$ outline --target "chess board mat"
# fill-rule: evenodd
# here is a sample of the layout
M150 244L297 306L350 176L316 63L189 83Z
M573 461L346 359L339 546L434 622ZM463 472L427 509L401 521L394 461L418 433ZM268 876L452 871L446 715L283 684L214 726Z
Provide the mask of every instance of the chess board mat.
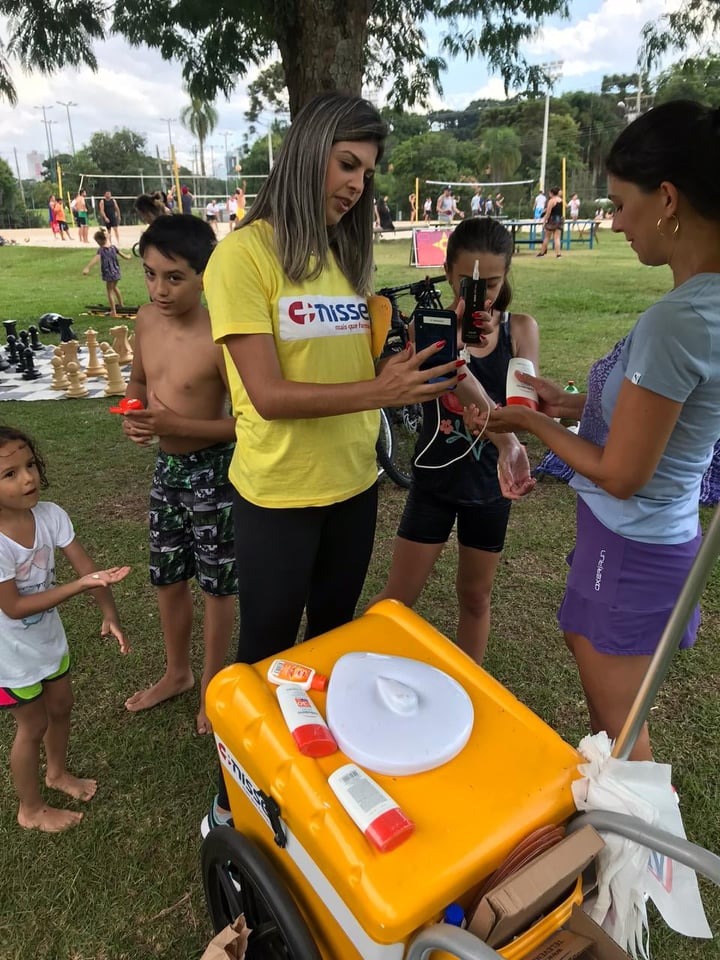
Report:
M108 305L97 304L93 305L86 305L85 310L81 315L101 316L110 318L110 310ZM112 318L117 320L124 319L135 319L140 308L139 306L119 306L116 308L117 318Z
M5 371L0 371L0 401L15 400L33 401L38 400L71 400L75 398L66 398L64 390L54 390L50 388L53 371L51 363L56 345L44 347L42 351L35 352L33 357L36 370L42 374L38 379L30 381L22 379L22 374L15 373L14 366ZM88 378L84 384L89 393L84 399L101 398L107 401L112 401L112 397L105 396L106 381L104 377ZM87 348L82 345L78 360L82 369L87 362ZM120 369L127 380L130 368L130 363Z

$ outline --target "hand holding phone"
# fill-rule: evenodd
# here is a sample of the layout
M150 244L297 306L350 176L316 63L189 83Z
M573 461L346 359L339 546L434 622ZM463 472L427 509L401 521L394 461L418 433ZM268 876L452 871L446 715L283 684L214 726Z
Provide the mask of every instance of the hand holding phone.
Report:
M464 300L465 304L462 320L462 339L465 344L480 344L482 334L479 328L475 326L474 315L479 312L485 312L487 296L487 281L483 279L465 277L461 280L460 289L460 297Z
M419 308L414 315L415 337L415 348L417 353L443 340L444 346L420 365L420 370L427 370L450 363L457 360L457 316L454 311ZM446 375L430 379L428 383L433 383L451 379Z

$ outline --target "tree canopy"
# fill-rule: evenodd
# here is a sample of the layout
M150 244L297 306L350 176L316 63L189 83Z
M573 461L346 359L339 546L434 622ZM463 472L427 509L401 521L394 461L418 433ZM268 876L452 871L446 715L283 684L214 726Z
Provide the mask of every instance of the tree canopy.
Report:
M63 64L98 66L92 44L110 32L124 36L131 44L158 50L163 58L180 62L191 95L212 103L220 93L229 96L250 66L262 66L272 54L279 52L292 115L315 94L329 89L359 94L364 82L379 87L390 83L394 105L425 104L432 89L441 90L442 55L429 54L425 26L436 21L444 24L441 53L485 58L490 69L502 76L507 87L534 87L543 81L541 68L528 66L518 51L519 45L535 34L547 15L568 16L568 0L346 0L330 3L325 0L119 0L53 0L0 0L0 14L9 18L10 32L5 52L28 69L39 69L49 73L58 68L57 40L71 35L74 42L64 45ZM0 92L13 99L15 95L6 60L0 59Z

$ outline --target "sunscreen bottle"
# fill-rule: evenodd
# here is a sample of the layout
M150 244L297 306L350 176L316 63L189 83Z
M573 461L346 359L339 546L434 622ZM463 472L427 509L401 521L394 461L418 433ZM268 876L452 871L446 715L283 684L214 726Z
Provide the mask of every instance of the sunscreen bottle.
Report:
M337 744L322 716L312 702L303 688L297 684L279 683L276 693L282 714L300 752L309 757L316 758L327 756L337 751Z
M268 681L274 684L292 683L301 687L305 690L311 689L323 692L328 688L328 677L322 674L317 673L314 669L290 660L275 659L268 669L267 677Z
M346 764L334 772L328 779L329 785L346 811L368 840L380 852L389 852L403 842L414 830L414 824L403 812L395 801L376 783L367 774L354 764Z
M537 394L533 387L520 382L515 376L516 371L533 376L535 376L534 364L529 359L518 357L510 358L508 366L506 382L506 405L523 405L534 410L538 410L538 399Z

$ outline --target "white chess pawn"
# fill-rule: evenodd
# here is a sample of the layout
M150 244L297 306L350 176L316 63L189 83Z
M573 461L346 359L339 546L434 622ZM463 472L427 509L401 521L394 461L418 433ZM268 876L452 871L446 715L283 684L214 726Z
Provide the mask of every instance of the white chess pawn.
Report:
M66 398L80 398L89 396L89 392L82 382L80 376L80 367L76 362L70 361L67 365L67 374L70 384L65 394Z
M120 368L120 359L117 353L111 348L104 352L104 357L108 380L106 388L104 392L105 396L114 396L119 395L124 396L127 384L122 375Z
M50 389L54 390L63 391L69 387L70 383L65 373L62 358L57 353L50 361L53 371L50 385Z

